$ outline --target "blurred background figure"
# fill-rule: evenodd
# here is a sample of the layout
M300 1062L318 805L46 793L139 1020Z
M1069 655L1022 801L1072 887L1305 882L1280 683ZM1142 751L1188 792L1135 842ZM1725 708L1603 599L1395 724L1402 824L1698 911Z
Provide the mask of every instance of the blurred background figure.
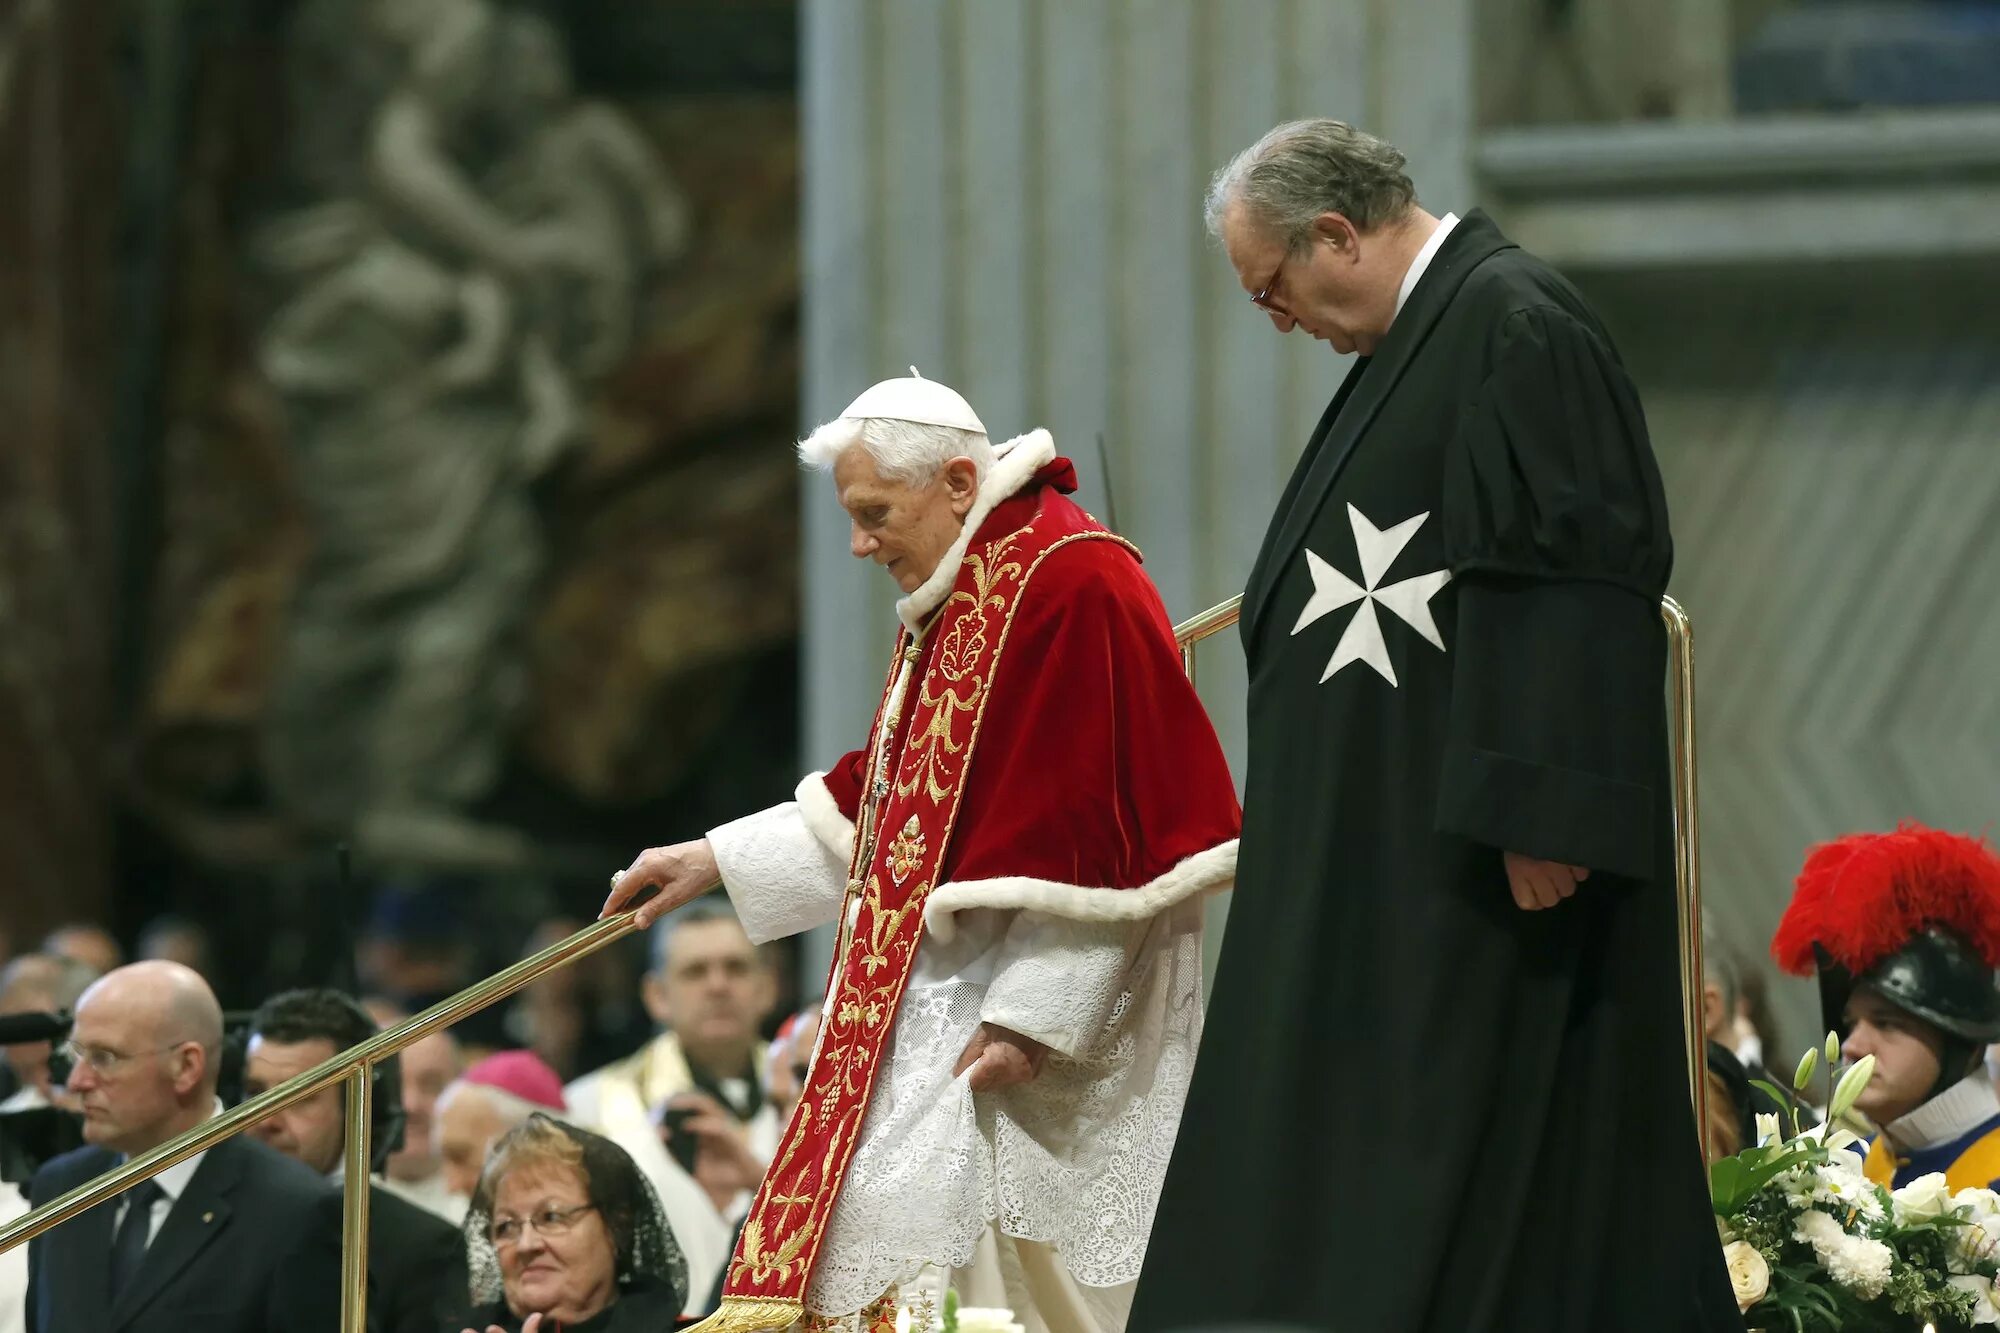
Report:
M122 948L110 932L98 925L87 923L70 923L58 927L50 932L41 945L41 951L74 960L90 967L97 975L102 976L119 967L125 960Z
M505 1033L510 1043L534 1051L566 1080L625 1056L648 1039L653 1029L641 1002L641 988L635 959L644 957L640 949L614 946L594 953L548 975L516 994L505 1015ZM588 922L583 919L565 915L546 918L538 923L519 952L527 958L581 930Z
M540 1058L526 1051L501 1052L477 1061L445 1089L435 1109L443 1181L448 1193L459 1201L460 1216L477 1183L489 1148L500 1136L524 1122L538 1110L567 1117L560 1079Z
M764 1064L764 1077L768 1096L780 1122L789 1117L803 1093L821 1023L822 1011L818 1004L791 1015L780 1028L767 1049Z
M449 1031L433 1033L405 1049L401 1057L402 1100L404 1109L403 1146L388 1157L383 1174L385 1187L455 1225L463 1215L463 1197L455 1199L445 1183L436 1108L444 1091L463 1071L463 1059L457 1043ZM382 1025L401 1021L402 1016L394 1011L385 1020L379 1012L370 1013Z
M367 1260L370 1289L369 1319L380 1333L431 1333L450 1319L463 1283L462 1252L456 1227L371 1180ZM244 1074L244 1095L252 1098L376 1035L377 1026L356 1001L335 989L285 991L258 1008L250 1027ZM335 1084L258 1122L249 1132L280 1152L310 1168L338 1189L343 1183L346 1120L343 1085ZM391 1064L379 1067L371 1094L372 1138L379 1160L387 1157L403 1117L396 1085L401 1071Z
M409 1013L416 1013L457 992L474 979L470 933L459 907L459 895L451 888L395 884L377 895L357 946L356 966L363 991Z
M87 987L100 975L90 964L57 954L41 953L16 957L0 970L0 1016L71 1011ZM65 1100L60 1078L51 1079L52 1043L46 1040L8 1045L1 1049L14 1090L0 1103L0 1115L46 1107Z
M139 935L137 954L138 959L155 959L176 962L213 981L212 946L207 930L188 918L173 914L164 914L149 921Z

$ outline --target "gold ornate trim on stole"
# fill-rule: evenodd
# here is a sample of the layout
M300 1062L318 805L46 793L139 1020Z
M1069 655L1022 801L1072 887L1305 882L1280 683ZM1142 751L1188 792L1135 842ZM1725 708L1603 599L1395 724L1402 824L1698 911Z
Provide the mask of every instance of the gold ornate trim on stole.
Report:
M805 1314L803 1302L786 1299L773 1299L724 1296L717 1311L692 1327L688 1333L762 1333L766 1330L784 1330L800 1320Z
M798 1314L851 1158L856 1151L889 1031L913 965L927 898L948 847L983 723L989 683L997 671L1023 594L1044 559L1075 540L1123 540L1100 528L1057 538L1025 564L1005 558L1016 543L1033 536L1032 523L996 539L967 560L973 588L956 590L924 630L900 640L889 686L870 737L870 783L863 789L857 840L849 877L849 902L858 898L857 911L843 910L841 947L830 961L828 1018L803 1096L781 1140L780 1152L760 1188L729 1271L730 1285L786 1289L797 1294L725 1293L722 1311L697 1327L709 1333L743 1333L775 1325L754 1322L762 1311ZM907 702L909 685L896 687L901 669L917 670L923 640L936 628L944 629L937 666L943 683L934 694L924 672L917 680L918 710L932 709L929 718L910 714L904 752L890 762L886 751L903 720L896 698ZM918 806L885 848L881 824L914 801ZM951 721L960 711L973 714L969 733L959 742ZM796 1156L810 1138L816 1163L800 1167ZM927 829L921 814L943 815L944 830ZM995 590L1010 578L1014 585L1006 597ZM985 623L994 610L1000 613L998 627ZM960 607L948 626L942 612Z

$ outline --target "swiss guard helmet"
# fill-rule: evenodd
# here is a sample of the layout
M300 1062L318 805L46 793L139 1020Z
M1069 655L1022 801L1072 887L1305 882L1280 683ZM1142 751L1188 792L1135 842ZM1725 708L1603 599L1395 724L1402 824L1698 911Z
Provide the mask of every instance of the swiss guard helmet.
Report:
M1978 1062L1984 1045L2000 1040L2000 857L1984 840L1938 831L1907 820L1892 833L1852 834L1810 850L1772 944L1773 957L1786 972L1802 976L1817 973L1824 1026L1845 1036L1847 1003L1854 989L1866 987L1938 1030L1943 1039L1940 1078L1933 1095L1965 1077Z

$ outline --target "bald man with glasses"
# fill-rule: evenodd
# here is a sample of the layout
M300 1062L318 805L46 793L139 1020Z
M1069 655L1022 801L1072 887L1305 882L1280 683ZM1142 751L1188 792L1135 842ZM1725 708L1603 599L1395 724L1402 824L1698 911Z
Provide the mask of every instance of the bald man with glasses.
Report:
M339 1192L305 1166L240 1135L183 1161L38 1238L29 1245L28 1333L317 1333L338 1327L341 1203ZM221 1010L204 980L184 965L155 961L115 969L90 987L79 1000L67 1053L73 1064L67 1087L81 1107L86 1146L46 1163L30 1185L29 1203L39 1206L198 1126L221 1111L215 1085L223 1030Z

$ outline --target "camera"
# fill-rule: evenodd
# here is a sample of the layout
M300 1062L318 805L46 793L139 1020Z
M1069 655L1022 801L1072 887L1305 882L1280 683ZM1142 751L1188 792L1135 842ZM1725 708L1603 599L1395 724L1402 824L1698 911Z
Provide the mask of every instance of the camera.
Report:
M81 1117L56 1107L43 1106L0 1114L0 1180L25 1185L44 1162L83 1144ZM64 1046L72 1026L69 1013L29 1012L0 1016L0 1046L46 1041L50 1043L49 1070L50 1084L58 1086L67 1081L71 1063Z
M686 1130L687 1123L696 1113L695 1108L666 1106L658 1112L659 1129L667 1151L691 1176L694 1172L699 1143L697 1137Z

